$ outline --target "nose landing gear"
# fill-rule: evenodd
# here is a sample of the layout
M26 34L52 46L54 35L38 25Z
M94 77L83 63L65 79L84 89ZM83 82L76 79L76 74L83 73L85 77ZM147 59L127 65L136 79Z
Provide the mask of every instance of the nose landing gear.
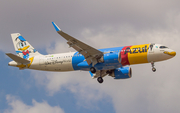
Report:
M152 70L154 73L156 70L156 68L153 67Z
M155 72L156 71L156 67L155 69L154 65L155 67L154 62L151 62L152 67L152 71Z

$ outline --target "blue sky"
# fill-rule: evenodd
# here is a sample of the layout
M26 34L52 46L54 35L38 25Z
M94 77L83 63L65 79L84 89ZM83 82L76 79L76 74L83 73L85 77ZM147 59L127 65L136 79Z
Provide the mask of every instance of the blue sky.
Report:
M157 1L148 0L144 1L140 0L135 1L131 0L123 0L119 1L113 0L86 1L80 0L76 1L72 0L50 0L52 1L40 0L12 1L0 0L0 40L0 78L0 113L28 113L32 112L37 113L42 112L47 113L51 112L58 113L68 113L75 112L84 113L103 112L107 113L112 112L145 113L157 113L162 112L166 113L173 112L180 112L179 103L180 99L179 82L180 80L179 73L180 31L180 9L178 0L155 0ZM12 60L4 54L8 52L15 53L10 34L18 32L34 47L42 54L47 54L74 51L72 48L69 48L64 39L56 33L51 23L53 20L63 31L98 49L102 48L115 47L127 45L143 44L152 42L163 44L176 51L177 55L172 59L166 61L155 63L156 73L151 72L151 64L132 65L132 78L125 80L116 80L108 76L104 78L104 84L99 84L96 79L92 79L88 72L83 72L79 71L73 72L61 72L61 73L30 70L19 70L18 68L10 67L7 64Z

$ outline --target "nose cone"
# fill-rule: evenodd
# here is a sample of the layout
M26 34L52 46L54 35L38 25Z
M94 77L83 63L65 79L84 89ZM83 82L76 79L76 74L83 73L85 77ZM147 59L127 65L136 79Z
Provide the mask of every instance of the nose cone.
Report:
M166 51L163 53L174 57L176 54L176 52L174 51L170 52Z
M174 51L170 53L173 57L174 56L176 55L176 52Z

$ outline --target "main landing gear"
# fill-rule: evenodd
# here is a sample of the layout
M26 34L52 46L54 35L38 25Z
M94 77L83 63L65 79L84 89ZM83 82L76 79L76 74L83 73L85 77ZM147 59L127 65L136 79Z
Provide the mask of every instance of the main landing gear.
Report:
M152 71L155 72L156 70L156 68L154 66L154 62L151 62L152 67Z
M90 68L91 73L96 73L96 69L93 67Z
M97 78L97 80L99 83L103 83L104 80L103 79L100 74L100 77ZM92 74L96 73L96 69L93 67L90 68L91 73L94 73Z
M102 77L98 77L97 80L99 83L103 83L103 78Z

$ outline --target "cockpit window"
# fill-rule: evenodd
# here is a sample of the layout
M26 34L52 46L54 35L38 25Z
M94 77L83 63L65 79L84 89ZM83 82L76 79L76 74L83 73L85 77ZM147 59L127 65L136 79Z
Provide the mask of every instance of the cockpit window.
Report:
M163 46L158 47L161 49L167 48L169 47Z

